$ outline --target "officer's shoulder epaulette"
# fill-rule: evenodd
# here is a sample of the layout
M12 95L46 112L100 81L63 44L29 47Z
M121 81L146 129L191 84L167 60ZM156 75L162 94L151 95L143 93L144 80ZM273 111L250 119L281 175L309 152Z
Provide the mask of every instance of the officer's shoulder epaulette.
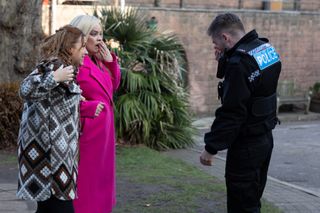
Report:
M229 64L238 64L240 62L241 58L242 57L238 54L233 54L229 59Z
M246 56L248 56L248 54L245 50L241 49L237 49L232 55L229 60L229 63L233 64L237 64L242 60L240 59Z
M269 39L267 38L262 37L258 39L266 43L269 43Z
M235 52L242 54L247 54L247 51L245 49L239 48L235 50L237 51Z

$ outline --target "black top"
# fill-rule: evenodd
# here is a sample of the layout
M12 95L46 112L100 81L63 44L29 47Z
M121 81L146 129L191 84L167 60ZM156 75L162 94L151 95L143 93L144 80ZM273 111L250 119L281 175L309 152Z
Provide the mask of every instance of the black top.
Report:
M210 132L205 134L204 140L206 144L205 148L208 153L215 154L220 150L223 150L231 147L234 142L241 136L240 132L250 124L248 123L259 122L267 117L262 117L251 119L252 99L259 97L267 97L275 94L278 80L281 69L281 63L280 61L273 64L262 70L259 67L257 62L252 55L250 51L255 50L268 42L268 40L258 38L258 34L253 30L240 39L234 46L225 53L223 58L219 60L217 77L224 77L223 86L223 91L221 95L222 106L217 109L215 115L215 119L212 125ZM275 112L275 109L271 109Z

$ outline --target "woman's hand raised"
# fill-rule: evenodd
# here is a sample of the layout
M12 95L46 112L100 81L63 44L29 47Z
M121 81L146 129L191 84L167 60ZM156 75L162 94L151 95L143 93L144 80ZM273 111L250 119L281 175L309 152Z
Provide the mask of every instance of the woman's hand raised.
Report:
M65 82L72 81L74 78L74 70L73 66L69 65L71 66L63 67L63 65L61 65L57 70L53 72L53 76L56 82Z

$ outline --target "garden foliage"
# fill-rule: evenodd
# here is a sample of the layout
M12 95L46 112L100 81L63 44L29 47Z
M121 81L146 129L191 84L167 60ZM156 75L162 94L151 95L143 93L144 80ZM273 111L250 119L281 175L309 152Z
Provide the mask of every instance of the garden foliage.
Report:
M120 88L115 97L116 119L116 128L118 137L127 143L134 144L142 143L154 149L163 150L171 148L183 148L193 143L192 136L194 132L188 102L188 95L186 90L184 77L185 69L187 63L184 49L182 45L174 34L164 33L160 33L153 29L148 29L146 16L141 11L130 8L123 12L116 8L106 8L101 11L100 19L102 20L104 31L104 36L110 48L118 55L121 67L122 77Z

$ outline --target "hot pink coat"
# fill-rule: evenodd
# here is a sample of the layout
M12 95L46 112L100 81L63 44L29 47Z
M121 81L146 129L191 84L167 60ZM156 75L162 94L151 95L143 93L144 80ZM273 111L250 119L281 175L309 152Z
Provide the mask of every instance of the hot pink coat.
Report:
M113 94L119 85L121 76L119 66L115 55L113 55L113 62L101 64L102 70L95 65L89 56L85 56L84 63L80 68L77 80L83 92L82 94L86 100L80 103L81 126L82 130L80 134L80 158L77 185L77 191L78 199L74 200L75 213L104 213L111 212L116 202L115 183L115 134L114 121L113 98ZM105 107L98 117L94 117L96 108L99 102L103 103Z

